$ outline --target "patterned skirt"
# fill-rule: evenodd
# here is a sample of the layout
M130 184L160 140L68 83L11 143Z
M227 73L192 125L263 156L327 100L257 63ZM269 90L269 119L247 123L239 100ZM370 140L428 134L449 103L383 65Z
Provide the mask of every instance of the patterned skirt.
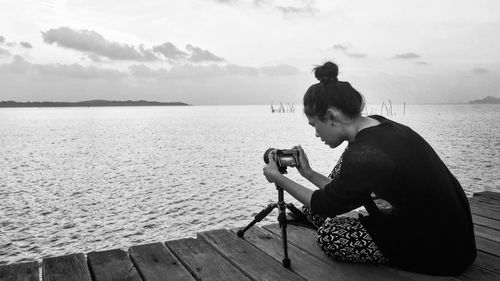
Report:
M312 213L310 208L304 206L302 210L309 220L319 227L317 240L318 244L322 251L330 257L338 261L358 263L387 263L388 261L383 255L367 231L357 218L347 217L343 217L325 218Z

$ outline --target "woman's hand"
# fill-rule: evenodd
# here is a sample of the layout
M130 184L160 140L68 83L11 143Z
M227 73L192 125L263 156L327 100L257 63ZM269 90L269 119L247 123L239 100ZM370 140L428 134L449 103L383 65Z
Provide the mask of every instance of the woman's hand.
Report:
M275 149L269 153L269 163L263 168L263 172L267 180L271 183L275 182L278 177L282 175L278 168L275 158L276 154L276 153Z
M299 151L299 165L297 168L298 172L304 177L307 178L311 175L313 171L309 163L308 158L306 154L300 145L296 146L295 146L291 149L295 149Z

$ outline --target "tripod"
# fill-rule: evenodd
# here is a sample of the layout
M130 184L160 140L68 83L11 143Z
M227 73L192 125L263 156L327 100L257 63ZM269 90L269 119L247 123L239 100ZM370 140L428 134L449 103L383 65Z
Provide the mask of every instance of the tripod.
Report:
M245 228L237 231L237 236L241 238L247 230L257 223L266 217L274 208L278 208L279 213L278 218L279 226L281 230L282 241L284 256L282 263L285 268L290 268L291 262L288 256L287 238L287 234L286 229L289 222L286 218L286 209L290 210L297 218L304 222L307 226L317 230L317 228L315 225L308 221L306 216L292 204L284 202L284 190L276 184L275 185L278 191L278 201L269 205L255 216L254 220L248 224Z

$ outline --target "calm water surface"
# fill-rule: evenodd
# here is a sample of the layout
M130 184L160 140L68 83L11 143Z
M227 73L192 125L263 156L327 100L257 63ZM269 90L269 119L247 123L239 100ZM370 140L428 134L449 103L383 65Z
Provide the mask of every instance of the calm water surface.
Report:
M34 108L0 109L0 256L0 264L37 260L49 256L120 248L125 249L134 244L163 241L192 236L201 231L246 225L254 214L276 199L276 190L262 175L262 155L268 147L287 148L300 143L306 151L313 168L326 174L330 172L345 146L332 150L321 143L299 108L295 113L270 114L268 106L195 106L191 107L118 107L96 108ZM406 107L406 115L400 106L394 106L392 119L410 126L428 140L459 180L468 194L484 190L500 191L500 181L498 172L500 148L500 107L496 105L411 105ZM291 177L308 186L293 170L289 169ZM368 112L375 112L378 107L368 107ZM274 221L276 217L273 213L267 221Z

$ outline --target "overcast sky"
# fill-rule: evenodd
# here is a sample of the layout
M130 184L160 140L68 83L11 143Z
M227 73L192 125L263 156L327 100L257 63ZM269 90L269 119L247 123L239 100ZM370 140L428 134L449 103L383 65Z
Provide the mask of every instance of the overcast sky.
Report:
M263 0L173 0L166 1L96 0L42 1L0 0L0 100L33 101L78 101L91 99L181 101L193 104L265 104L280 102L300 103L306 88L315 81L310 69L330 59L340 65L340 80L348 81L364 95L369 103L378 103L389 98L394 103L432 103L465 102L490 95L500 97L500 0L445 0L423 1L395 0L299 0L295 1Z

